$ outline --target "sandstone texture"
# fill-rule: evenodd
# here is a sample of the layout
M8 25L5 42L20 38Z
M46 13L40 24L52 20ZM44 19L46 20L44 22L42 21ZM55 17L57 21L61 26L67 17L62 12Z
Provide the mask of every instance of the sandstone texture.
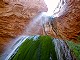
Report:
M80 41L80 0L67 0L67 9L66 9L64 14L57 18L56 17L52 24L53 28L54 28L53 31L55 30L56 32L56 34L55 37L57 35L58 38L63 38L64 40L68 39L69 40L74 40L76 43L76 41ZM53 35L52 35L52 32L48 34L50 35L55 36ZM49 33L51 31L50 29ZM52 27L51 28L52 30Z
M26 26L29 24L30 20L31 20L37 15L41 12L47 11L47 7L43 0L0 0L0 53L6 49L4 48L8 45L7 44L9 45L10 41L18 36L22 34L25 29L25 25Z

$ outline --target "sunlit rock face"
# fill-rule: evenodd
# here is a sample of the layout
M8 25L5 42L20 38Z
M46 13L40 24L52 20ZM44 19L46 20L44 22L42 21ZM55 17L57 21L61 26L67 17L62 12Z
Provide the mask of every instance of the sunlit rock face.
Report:
M32 20L32 18L34 18L37 14L38 16L38 13L45 11L47 11L47 9L46 5L43 0L0 0L0 53L2 51L3 47L7 45L8 42L9 44L10 40L9 39L15 38L17 36L21 34L24 30L26 25L29 24L30 20Z
M58 18L57 17L54 21L56 22L53 22L54 27L56 28L57 36L58 37L65 39L67 39L77 41L77 37L80 36L80 0L67 0L68 8L67 7L68 12L67 10L66 13L62 15ZM52 32L51 31L51 33L52 33Z

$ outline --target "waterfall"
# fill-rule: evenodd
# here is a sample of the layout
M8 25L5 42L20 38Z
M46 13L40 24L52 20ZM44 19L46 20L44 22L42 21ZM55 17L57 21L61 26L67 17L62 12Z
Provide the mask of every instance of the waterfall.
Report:
M47 15L46 16L46 12L43 12L41 13L30 21L28 25L27 25L25 30L23 34L24 35L38 35L39 33L40 32L43 31L43 25L48 22L49 19ZM42 33L43 33L44 32L42 32Z
M53 38L55 39L52 40L52 44L53 42L55 46L55 50L57 57L58 60L73 60L72 57L71 52L70 54L70 50L67 45L63 40ZM48 21L49 23L49 19L51 20L53 19L50 19L50 17L46 16L44 12L40 14L31 21L26 30L23 34L25 33L28 34L28 33L31 34L33 29L35 34L39 32L40 30L40 26L43 26L44 29L44 26L43 25L47 23ZM8 52L4 54L6 55L2 57L3 59L8 60L11 58L9 57L11 57L17 53L18 49L21 45L24 41L25 42L26 39L31 39L32 37L34 42L35 41L39 39L37 38L41 35L29 36L23 36L25 35L21 36L19 40L15 41L17 42L15 43L14 44L10 49L11 50L7 51ZM50 55L50 60L52 60L51 56ZM43 38L43 40L44 40L44 39ZM6 58L7 59L5 59L5 58Z
M60 60L73 60L71 54L70 50L67 45L63 40L55 39L54 37L53 42L55 46L55 50L57 55L57 59Z
M46 41L49 42L52 41L52 45L54 45L54 47L53 47L56 50L52 52L56 52L56 54L54 54L54 56L57 56L57 60L73 60L70 50L67 45L63 40L60 40L60 39L56 39L55 38L53 39L53 38L50 38L50 40L45 40L47 37L49 37L49 36L43 36L43 38L41 38L42 40L40 41L41 44L41 41L44 41L44 45ZM14 56L18 52L18 50L22 43L24 43L28 39L31 40L31 39L36 42L38 40L40 39L40 35L35 35L35 36L24 36L24 37L23 36L11 47L11 50L8 51L12 51L7 55L7 57L5 57L3 56L3 59L2 60L4 59L4 60L11 60L11 57ZM52 59L52 54L50 53L50 60L54 60ZM51 44L51 43L47 45L50 45L49 47L46 48L49 49L49 47L51 47L51 45L50 44ZM40 51L37 52L40 53ZM40 46L38 46L40 48ZM27 47L26 48L27 49ZM44 40L45 40L45 41ZM52 48L51 48L52 49ZM41 49L40 50L41 50Z

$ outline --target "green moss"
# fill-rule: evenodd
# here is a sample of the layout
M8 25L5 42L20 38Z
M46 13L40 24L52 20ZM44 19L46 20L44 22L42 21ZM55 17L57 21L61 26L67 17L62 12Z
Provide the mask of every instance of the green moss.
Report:
M71 41L67 41L67 43L73 54L75 55L77 60L80 60L80 44L77 44Z
M52 57L52 60L57 60L56 54L55 50L54 45L52 42L52 38L48 36L39 36L37 40L32 39L34 38L30 39L26 39L26 40L19 48L18 52L16 54L11 60L50 60L50 57Z
M78 36L77 39L80 43L80 36Z

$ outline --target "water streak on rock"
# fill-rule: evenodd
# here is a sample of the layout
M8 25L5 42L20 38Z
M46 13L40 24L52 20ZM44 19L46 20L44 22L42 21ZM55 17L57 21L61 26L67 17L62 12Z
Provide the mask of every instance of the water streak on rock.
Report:
M55 49L57 56L58 60L73 60L72 56L70 52L70 50L67 45L63 40L55 39L54 37L53 41L55 45Z

